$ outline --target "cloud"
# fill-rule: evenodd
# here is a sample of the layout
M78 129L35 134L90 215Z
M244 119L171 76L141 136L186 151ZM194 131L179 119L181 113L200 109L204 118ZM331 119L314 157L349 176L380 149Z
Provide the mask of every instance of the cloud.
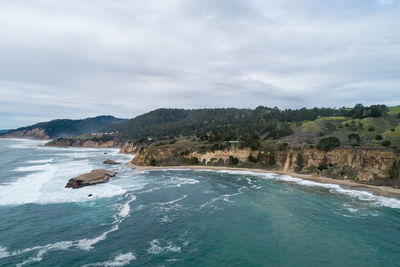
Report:
M398 71L400 64L400 29L398 1L367 0L322 2L314 0L250 1L189 1L179 0L157 1L98 0L90 1L6 0L0 4L0 113L9 115L2 117L0 128L14 127L18 121L21 125L44 120L63 117L80 118L101 114L132 117L159 107L199 108L204 107L254 107L262 105L290 108L320 106L348 106L360 102L367 104L378 103L395 104L400 102Z

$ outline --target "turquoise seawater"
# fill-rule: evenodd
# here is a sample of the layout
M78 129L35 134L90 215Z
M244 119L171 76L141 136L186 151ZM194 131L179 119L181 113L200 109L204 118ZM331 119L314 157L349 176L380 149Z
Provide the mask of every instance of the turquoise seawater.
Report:
M127 161L132 157L118 154L114 149L54 148L42 146L43 142L12 139L0 139L0 266L346 266L400 266L400 200L376 196L370 193L352 190L333 185L327 185L275 174L259 174L237 171L208 171L176 170L134 171L123 165L105 167L101 162L109 158L119 161ZM118 171L118 175L108 183L74 190L64 188L68 179L95 168L106 168Z

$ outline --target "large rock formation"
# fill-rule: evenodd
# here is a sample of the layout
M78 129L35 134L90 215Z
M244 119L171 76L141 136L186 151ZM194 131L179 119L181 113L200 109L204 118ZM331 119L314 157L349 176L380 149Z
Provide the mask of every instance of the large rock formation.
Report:
M113 177L118 173L103 169L97 169L90 172L91 173L86 173L74 178L71 178L68 182L65 187L68 188L78 188L82 187L101 183L105 183L109 181L110 177Z
M341 148L334 149L330 151L322 151L314 148L292 149L287 149L282 151L278 149L266 149L258 151L252 151L249 149L237 149L206 151L199 151L192 148L188 148L182 152L182 149L178 150L171 147L167 148L153 147L142 147L138 151L132 163L136 165L146 166L153 165L165 166L172 165L191 165L195 164L208 165L227 166L232 163L232 158L236 158L238 163L234 166L260 168L279 171L289 173L301 173L314 174L339 179L347 179L371 184L388 185L395 187L400 187L399 167L400 163L399 157L395 151L371 149Z

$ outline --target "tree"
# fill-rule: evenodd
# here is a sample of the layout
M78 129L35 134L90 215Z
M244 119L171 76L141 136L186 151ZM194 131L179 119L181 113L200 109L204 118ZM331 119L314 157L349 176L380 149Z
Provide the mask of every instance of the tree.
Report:
M392 143L388 140L384 140L381 144L381 145L387 147L385 146L390 146L391 144Z
M362 104L356 104L352 111L352 117L355 118L361 118L363 117L365 108L364 107Z
M383 140L383 136L379 134L377 135L376 135L375 139L378 140Z
M254 133L250 134L251 133L244 133L240 138L240 147L248 147L252 150L257 150L259 147L260 149L259 137L258 135Z
M317 145L317 148L320 150L327 151L331 150L340 146L340 141L338 138L334 137L328 137L320 139Z

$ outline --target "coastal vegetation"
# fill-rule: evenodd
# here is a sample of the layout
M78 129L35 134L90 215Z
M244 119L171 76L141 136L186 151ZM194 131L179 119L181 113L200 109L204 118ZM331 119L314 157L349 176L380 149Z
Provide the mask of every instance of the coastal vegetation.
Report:
M97 134L93 134L55 139L47 145L64 146L110 147L121 147L121 153L136 153L134 164L152 166L202 165L256 168L287 172L322 175L338 179L348 179L371 184L388 185L396 187L400 186L399 170L400 134L398 107L387 107L383 105L374 105L367 107L359 104L352 108L319 108L291 110L283 110L261 106L254 109L239 109L231 108L186 110L182 109L159 109L107 127Z
M97 116L97 117L82 119L83 120L60 119L53 120L48 122L41 122L30 126L24 127L19 128L14 130L9 130L5 132L0 132L0 138L3 134L4 137L24 137L36 139L50 139L62 137L70 137L83 135L93 133L97 133L103 129L113 124L125 121L124 119L119 119L112 116Z

